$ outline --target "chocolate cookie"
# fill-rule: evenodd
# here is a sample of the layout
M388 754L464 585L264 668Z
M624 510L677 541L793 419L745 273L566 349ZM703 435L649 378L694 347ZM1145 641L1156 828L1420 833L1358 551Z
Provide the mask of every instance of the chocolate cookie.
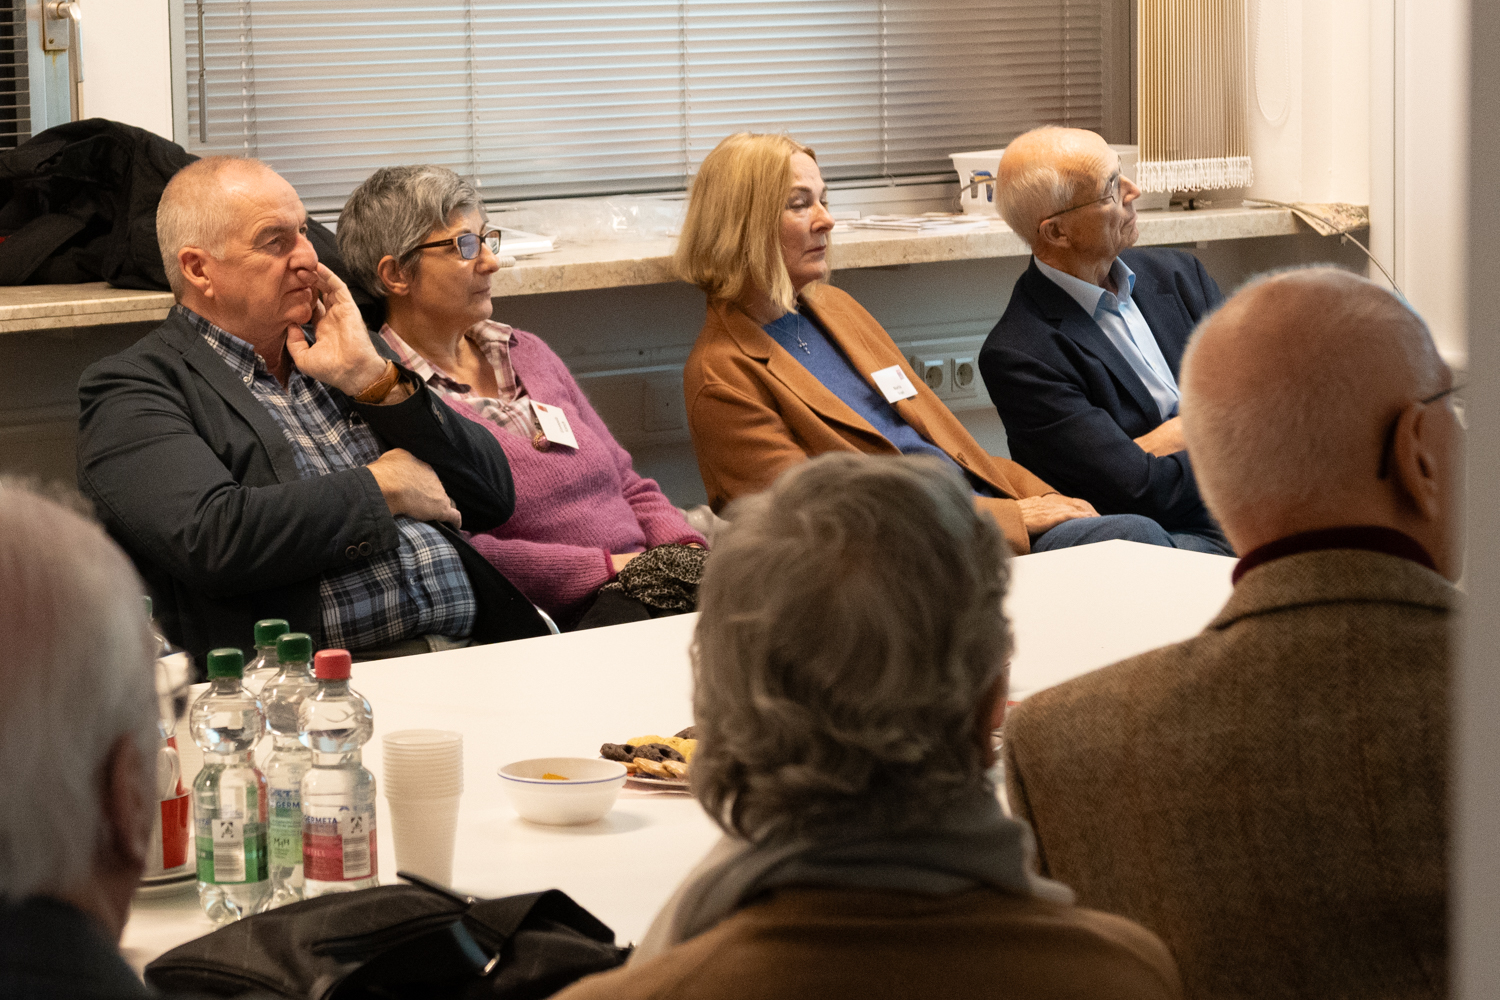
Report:
M636 756L634 747L627 744L620 744L604 743L600 749L600 756L606 759L628 763Z

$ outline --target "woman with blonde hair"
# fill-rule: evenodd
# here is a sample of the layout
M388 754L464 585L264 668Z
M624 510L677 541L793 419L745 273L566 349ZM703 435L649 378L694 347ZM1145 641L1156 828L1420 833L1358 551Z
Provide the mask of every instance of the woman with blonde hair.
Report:
M1117 538L1171 546L1171 536L1152 520L1135 515L1099 516L1086 501L1063 496L1015 462L988 454L916 374L881 325L850 296L828 284L831 219L826 190L813 150L785 135L738 133L723 140L705 159L693 183L676 259L678 274L708 295L708 317L683 372L687 414L702 477L715 510L738 497L763 490L789 467L826 451L849 451L880 455L927 454L963 475L979 507L993 516L1015 552L1040 551Z

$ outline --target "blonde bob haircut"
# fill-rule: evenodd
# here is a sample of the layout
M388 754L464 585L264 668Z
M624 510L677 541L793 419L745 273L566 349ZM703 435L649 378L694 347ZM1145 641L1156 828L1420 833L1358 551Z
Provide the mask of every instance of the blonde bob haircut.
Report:
M710 298L738 302L753 289L764 289L775 303L788 312L796 308L796 296L785 264L780 237L780 220L793 180L791 157L800 151L816 161L815 151L784 134L739 133L724 138L705 158L691 186L687 213L674 259L678 276L702 289Z

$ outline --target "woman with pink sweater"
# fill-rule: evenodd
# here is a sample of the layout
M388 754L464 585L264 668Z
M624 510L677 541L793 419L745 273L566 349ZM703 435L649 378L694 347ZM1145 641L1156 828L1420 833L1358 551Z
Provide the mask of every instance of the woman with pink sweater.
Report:
M340 216L337 233L343 260L368 291L386 300L387 318L380 334L396 361L427 382L456 412L489 428L506 452L516 490L516 511L504 525L469 540L529 598L566 628L604 624L689 608L701 558L680 549L663 550L638 566L635 576L656 592L665 574L666 588L677 599L638 601L624 593L599 593L638 555L661 546L703 546L705 541L651 480L639 476L560 358L538 336L493 321L490 277L497 268L498 231L489 228L478 192L451 171L434 165L381 168L352 194Z

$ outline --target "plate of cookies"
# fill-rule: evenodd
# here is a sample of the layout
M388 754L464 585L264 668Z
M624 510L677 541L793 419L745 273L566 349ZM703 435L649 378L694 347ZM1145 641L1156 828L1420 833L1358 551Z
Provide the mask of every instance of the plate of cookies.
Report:
M622 762L627 768L627 781L650 787L687 790L689 786L689 771L691 760L697 746L696 731L692 726L671 737L650 734L637 737L622 743L604 743L599 750L602 758Z

